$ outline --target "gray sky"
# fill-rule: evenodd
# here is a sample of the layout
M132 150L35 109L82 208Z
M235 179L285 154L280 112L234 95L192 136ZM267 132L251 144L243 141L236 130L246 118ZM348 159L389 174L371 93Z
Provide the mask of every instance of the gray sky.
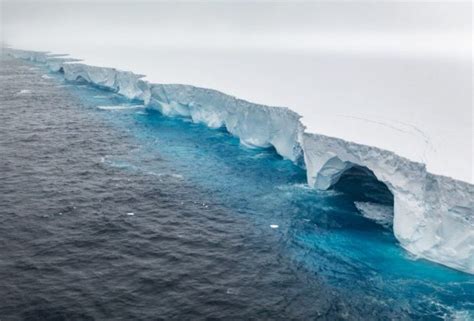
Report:
M155 45L195 48L251 48L275 50L295 50L308 51L317 50L367 52L392 52L426 55L439 55L456 57L467 56L470 46L472 9L470 2L334 2L270 2L198 1L191 2L87 1L31 1L3 0L3 12L2 27L4 40L13 46L30 47L51 47L57 44L110 45L150 46Z

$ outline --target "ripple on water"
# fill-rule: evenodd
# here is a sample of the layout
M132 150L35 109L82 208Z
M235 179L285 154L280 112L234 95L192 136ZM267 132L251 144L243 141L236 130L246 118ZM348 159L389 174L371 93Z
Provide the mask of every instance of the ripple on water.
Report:
M282 319L448 319L469 317L472 310L474 283L472 277L420 260L409 260L389 231L373 221L385 216L368 214L372 220L362 216L356 206L373 207L374 201L362 194L350 196L347 190L316 192L307 187L305 173L270 150L246 149L227 133L213 130L185 121L165 118L140 106L138 112L105 112L97 107L134 106L115 94L88 87L61 83L53 74L51 81L42 81L43 70L15 60L2 61L0 146L2 150L0 196L0 277L0 315L7 320L42 319L118 319ZM26 88L32 88L35 95L16 95Z

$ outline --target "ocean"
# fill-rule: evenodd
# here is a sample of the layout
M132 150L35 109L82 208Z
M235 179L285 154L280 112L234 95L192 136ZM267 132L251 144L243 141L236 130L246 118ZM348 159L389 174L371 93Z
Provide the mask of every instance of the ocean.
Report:
M359 320L468 320L474 318L474 277L412 256L398 245L392 231L393 195L371 173L357 167L350 171L329 191L318 191L307 187L305 170L279 156L273 149L249 149L223 129L214 130L181 118L170 118L111 92L83 83L69 83L38 65L2 56L0 75L0 320Z

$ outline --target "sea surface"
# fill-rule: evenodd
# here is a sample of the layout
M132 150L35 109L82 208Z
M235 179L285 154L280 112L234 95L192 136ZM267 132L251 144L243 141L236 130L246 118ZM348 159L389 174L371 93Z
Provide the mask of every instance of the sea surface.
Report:
M474 316L474 277L412 256L399 246L392 232L393 197L386 187L365 170L356 168L347 173L333 189L321 192L308 188L304 170L283 159L273 149L248 149L223 129L213 130L185 119L169 118L114 93L82 83L66 83L60 74L51 74L42 66L2 56L0 74L0 320L376 320L472 320Z

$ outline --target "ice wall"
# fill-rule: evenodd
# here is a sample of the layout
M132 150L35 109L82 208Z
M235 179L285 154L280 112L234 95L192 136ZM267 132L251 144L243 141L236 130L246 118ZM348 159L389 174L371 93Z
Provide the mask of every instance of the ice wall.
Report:
M302 157L299 141L304 129L300 121L300 116L294 112L286 108L272 107L255 104L230 96L214 90L195 87L187 85L151 85L152 97L149 106L158 110L166 115L189 117L195 122L203 123L212 128L224 127L233 135L240 138L241 143L250 147L269 147L273 146L280 155L296 163L300 161Z
M5 51L16 57L46 64L52 71L62 72L67 81L84 81L93 85L116 92L132 100L140 100L150 108L158 110L165 115L191 118L195 122L201 122L213 128L224 127L248 146L263 147L274 147L280 155L306 168L309 185L319 189L327 189L334 185L345 171L355 165L366 167L372 171L378 179L386 184L394 196L394 234L404 248L417 256L457 269L474 274L474 222L473 205L474 186L468 183L429 173L424 165L399 156L392 152L369 146L357 144L332 137L304 132L304 127L298 114L286 108L260 105L241 100L214 90L182 85L150 84L134 73L71 62L67 59L41 52L34 52L9 49Z
M150 91L150 85L141 79L143 75L137 75L131 72L117 70L113 68L106 68L93 66L77 63L64 63L58 70L64 73L64 78L69 81L82 81L110 90L114 91L132 100L140 100L147 104L149 103L151 94Z

